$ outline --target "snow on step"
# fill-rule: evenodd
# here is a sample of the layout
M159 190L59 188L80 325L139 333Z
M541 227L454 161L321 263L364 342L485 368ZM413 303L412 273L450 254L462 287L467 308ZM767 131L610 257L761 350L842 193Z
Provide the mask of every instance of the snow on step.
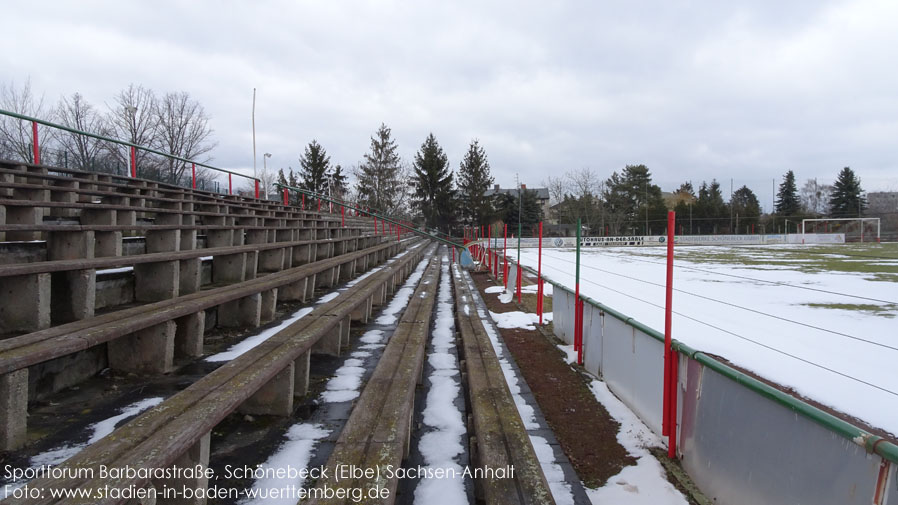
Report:
M466 431L462 413L455 404L460 395L459 369L456 356L449 351L455 347L454 336L455 325L452 304L452 286L449 274L448 258L443 255L437 305L437 314L431 342L433 350L427 358L433 370L428 379L430 384L423 413L423 422L430 430L421 437L418 448L428 468L438 468L453 471L459 476L463 470L456 459L464 452L462 441ZM468 503L463 478L422 478L415 489L415 504L445 503L451 505Z

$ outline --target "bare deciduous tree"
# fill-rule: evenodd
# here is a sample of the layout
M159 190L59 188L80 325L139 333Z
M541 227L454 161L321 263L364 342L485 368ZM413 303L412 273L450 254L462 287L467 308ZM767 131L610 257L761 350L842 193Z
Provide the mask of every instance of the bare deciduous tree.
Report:
M60 124L78 130L101 135L108 135L108 127L103 117L84 98L81 94L76 92L69 97L63 96L58 104L56 114ZM83 135L67 132L60 132L59 137L60 145L71 158L74 166L80 169L89 170L95 168L98 162L104 153L106 147L102 141Z
M0 157L22 160L30 163L34 162L32 129L32 125L26 121L3 115L0 119ZM44 105L44 97L35 98L31 90L30 78L24 81L20 89L13 81L0 85L0 108L13 112L37 118L47 118L50 114ZM51 128L39 125L38 129L39 147L39 154L44 158L55 138L55 134Z
M142 146L151 147L156 144L157 130L155 115L156 98L152 91L139 85L131 84L116 95L111 105L107 104L109 111L107 115L107 122L111 135L115 138L133 143ZM120 164L127 166L130 161L130 149L116 145L107 146ZM139 167L150 168L152 158L148 152L137 150L137 163Z
M209 162L212 158L206 155L218 144L210 139L213 131L209 126L209 118L201 104L186 92L166 93L157 103L155 109L155 116L157 127L156 147L162 151L173 155L203 163ZM171 158L163 158L162 163L163 177L173 184L180 183L188 164Z

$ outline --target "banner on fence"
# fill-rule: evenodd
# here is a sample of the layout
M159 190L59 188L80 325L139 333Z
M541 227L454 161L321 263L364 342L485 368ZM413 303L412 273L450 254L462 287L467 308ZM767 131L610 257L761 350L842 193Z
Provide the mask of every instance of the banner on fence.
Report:
M819 234L804 234L736 235L684 235L675 237L675 243L679 245L758 245L781 244L838 244L845 243L845 235L841 233ZM611 237L581 237L581 246L586 248L608 246L665 246L667 238L663 236L613 236ZM577 240L573 237L549 237L543 239L543 248L574 248ZM521 248L537 248L539 244L539 238L521 238L520 242ZM492 241L493 247L502 248L501 239L494 238ZM517 238L508 240L517 246Z

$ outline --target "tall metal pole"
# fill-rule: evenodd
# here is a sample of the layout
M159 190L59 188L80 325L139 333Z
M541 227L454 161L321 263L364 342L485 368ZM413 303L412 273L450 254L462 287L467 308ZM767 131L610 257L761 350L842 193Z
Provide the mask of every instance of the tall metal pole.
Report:
M252 125L253 147L253 170L254 178L257 178L256 159L256 147L255 124L255 115L256 93L256 88L253 88L252 116Z

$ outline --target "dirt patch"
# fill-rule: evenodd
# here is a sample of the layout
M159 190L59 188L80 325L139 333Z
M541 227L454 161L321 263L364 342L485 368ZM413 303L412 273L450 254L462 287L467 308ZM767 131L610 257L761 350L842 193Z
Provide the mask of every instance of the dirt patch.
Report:
M635 460L617 441L616 436L620 426L595 399L588 387L586 380L566 363L560 350L538 330L510 329L499 329L504 341L513 356L536 400L548 424L583 483L590 488L600 487L611 477L620 472L626 466L634 464ZM499 313L519 310L515 304L502 304L495 295L484 295L484 288L495 285L486 273L473 273L473 279L489 310ZM529 297L525 295L524 305Z

